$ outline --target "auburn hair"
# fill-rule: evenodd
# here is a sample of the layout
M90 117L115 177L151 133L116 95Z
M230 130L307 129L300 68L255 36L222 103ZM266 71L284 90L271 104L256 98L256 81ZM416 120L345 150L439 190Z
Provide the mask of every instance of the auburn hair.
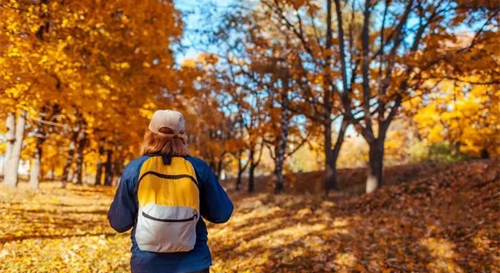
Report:
M171 134L168 136L156 134L147 129L144 135L144 138L141 149L141 155L152 154L163 154L175 156L185 156L189 155L189 150L186 141L185 137L177 136L173 136L174 133L172 129L164 127L165 128L160 128L159 132L166 134Z

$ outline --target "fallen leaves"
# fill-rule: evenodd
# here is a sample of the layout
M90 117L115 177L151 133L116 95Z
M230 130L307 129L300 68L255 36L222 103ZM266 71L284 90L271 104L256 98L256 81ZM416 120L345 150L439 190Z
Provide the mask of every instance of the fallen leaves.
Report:
M249 272L253 273L286 272L500 272L500 233L498 196L500 191L498 160L462 163L434 169L433 173L411 178L412 182L384 188L372 194L344 200L324 200L306 195L276 195L260 194L248 197L240 196L235 198L236 210L230 222L223 225L209 225L209 242L214 259L213 273ZM113 189L71 186L67 191L58 189L44 183L41 191L34 193L24 190L8 190L3 188L0 192L0 272L129 272L130 239L128 234L118 235L109 228L106 219L106 212L113 194ZM411 172L407 167L401 167L404 173Z

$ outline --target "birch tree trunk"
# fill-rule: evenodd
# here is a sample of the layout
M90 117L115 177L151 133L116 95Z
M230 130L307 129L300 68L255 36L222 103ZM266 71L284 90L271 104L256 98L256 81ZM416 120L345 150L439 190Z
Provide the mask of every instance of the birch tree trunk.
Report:
M42 177L41 172L41 161L43 150L43 145L48 136L47 130L43 122L50 119L47 119L47 107L43 106L39 112L40 120L37 125L35 132L36 143L35 152L33 156L31 161L29 181L30 188L36 190L39 186L40 178ZM53 107L56 111L57 107Z
M279 135L278 144L276 147L275 158L275 168L274 172L276 176L275 193L280 193L284 191L284 185L283 170L285 158L288 137L289 129L289 123L290 111L287 107L287 103L284 102L288 101L285 97L280 116L281 126Z
M33 156L30 169L30 178L29 182L30 188L35 190L38 189L39 185L40 177L41 165L41 161L43 149L42 146L44 145L37 140L37 142L34 156Z
M291 116L291 112L289 108L289 104L288 91L290 87L289 76L288 70L286 70L286 76L281 80L283 84L283 89L280 95L281 104L280 121L280 129L277 144L275 148L275 167L274 172L276 176L275 188L274 190L276 194L278 194L284 191L284 184L283 171L284 163L286 155L286 151L288 139L290 118Z
M6 148L5 159L2 171L2 175L3 175L5 180L5 175L9 160L11 160L12 155L12 151L15 140L15 113L10 112L7 116L6 123L7 130L6 135Z
M13 143L10 157L6 163L5 180L5 185L12 187L16 187L18 182L18 171L24 135L26 120L26 116L27 114L25 110L21 110L19 116L17 117L17 121L15 127L15 139Z

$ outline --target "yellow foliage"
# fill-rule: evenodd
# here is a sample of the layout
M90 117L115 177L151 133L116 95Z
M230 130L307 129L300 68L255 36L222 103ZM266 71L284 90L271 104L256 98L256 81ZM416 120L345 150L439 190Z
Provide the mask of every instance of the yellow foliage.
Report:
M440 84L429 103L418 110L414 118L421 135L425 137L430 143L438 143L447 142L456 147L462 152L475 157L481 156L486 150L490 156L495 156L500 155L500 128L497 123L500 119L499 98L495 94L498 87L494 85L488 85L472 84L448 81L445 81ZM480 80L476 77L470 77L463 80L474 82Z
M42 127L50 131L44 145L42 170L61 169L68 149L72 129L83 120L87 123L87 145L95 147L113 142L116 157L125 160L135 155L121 151L137 150L147 120L137 114L145 104L155 100L156 108L177 107L169 101L157 99L163 95L166 87L170 89L188 89L189 83L180 88L171 78L174 64L173 52L169 49L182 33L180 18L172 3L166 3L148 0L137 3L118 1L104 1L98 6L85 2L70 2L61 7L61 3L52 1L45 4L10 0L2 2L2 14L0 23L0 77L2 84L0 91L0 116L5 117L7 112L14 112L21 107L29 111L29 116L39 118L40 109L59 108L59 117L53 121L56 125L52 126L30 119L27 135L33 136L33 132ZM30 159L34 151L34 137L25 140L23 158ZM67 141L59 141L55 138L62 133ZM151 66L152 60L158 60L162 65ZM57 167L50 166L52 162L57 162ZM51 22L46 24L49 13Z

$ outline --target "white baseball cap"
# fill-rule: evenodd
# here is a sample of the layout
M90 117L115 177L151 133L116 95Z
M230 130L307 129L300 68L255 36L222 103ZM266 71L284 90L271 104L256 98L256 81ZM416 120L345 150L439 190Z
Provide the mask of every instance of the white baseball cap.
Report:
M154 133L160 135L168 136L172 136L183 135L185 132L185 120L183 116L180 112L171 110L159 110L154 113L149 125L149 130ZM167 134L160 132L160 128L168 128L172 130L174 134Z

